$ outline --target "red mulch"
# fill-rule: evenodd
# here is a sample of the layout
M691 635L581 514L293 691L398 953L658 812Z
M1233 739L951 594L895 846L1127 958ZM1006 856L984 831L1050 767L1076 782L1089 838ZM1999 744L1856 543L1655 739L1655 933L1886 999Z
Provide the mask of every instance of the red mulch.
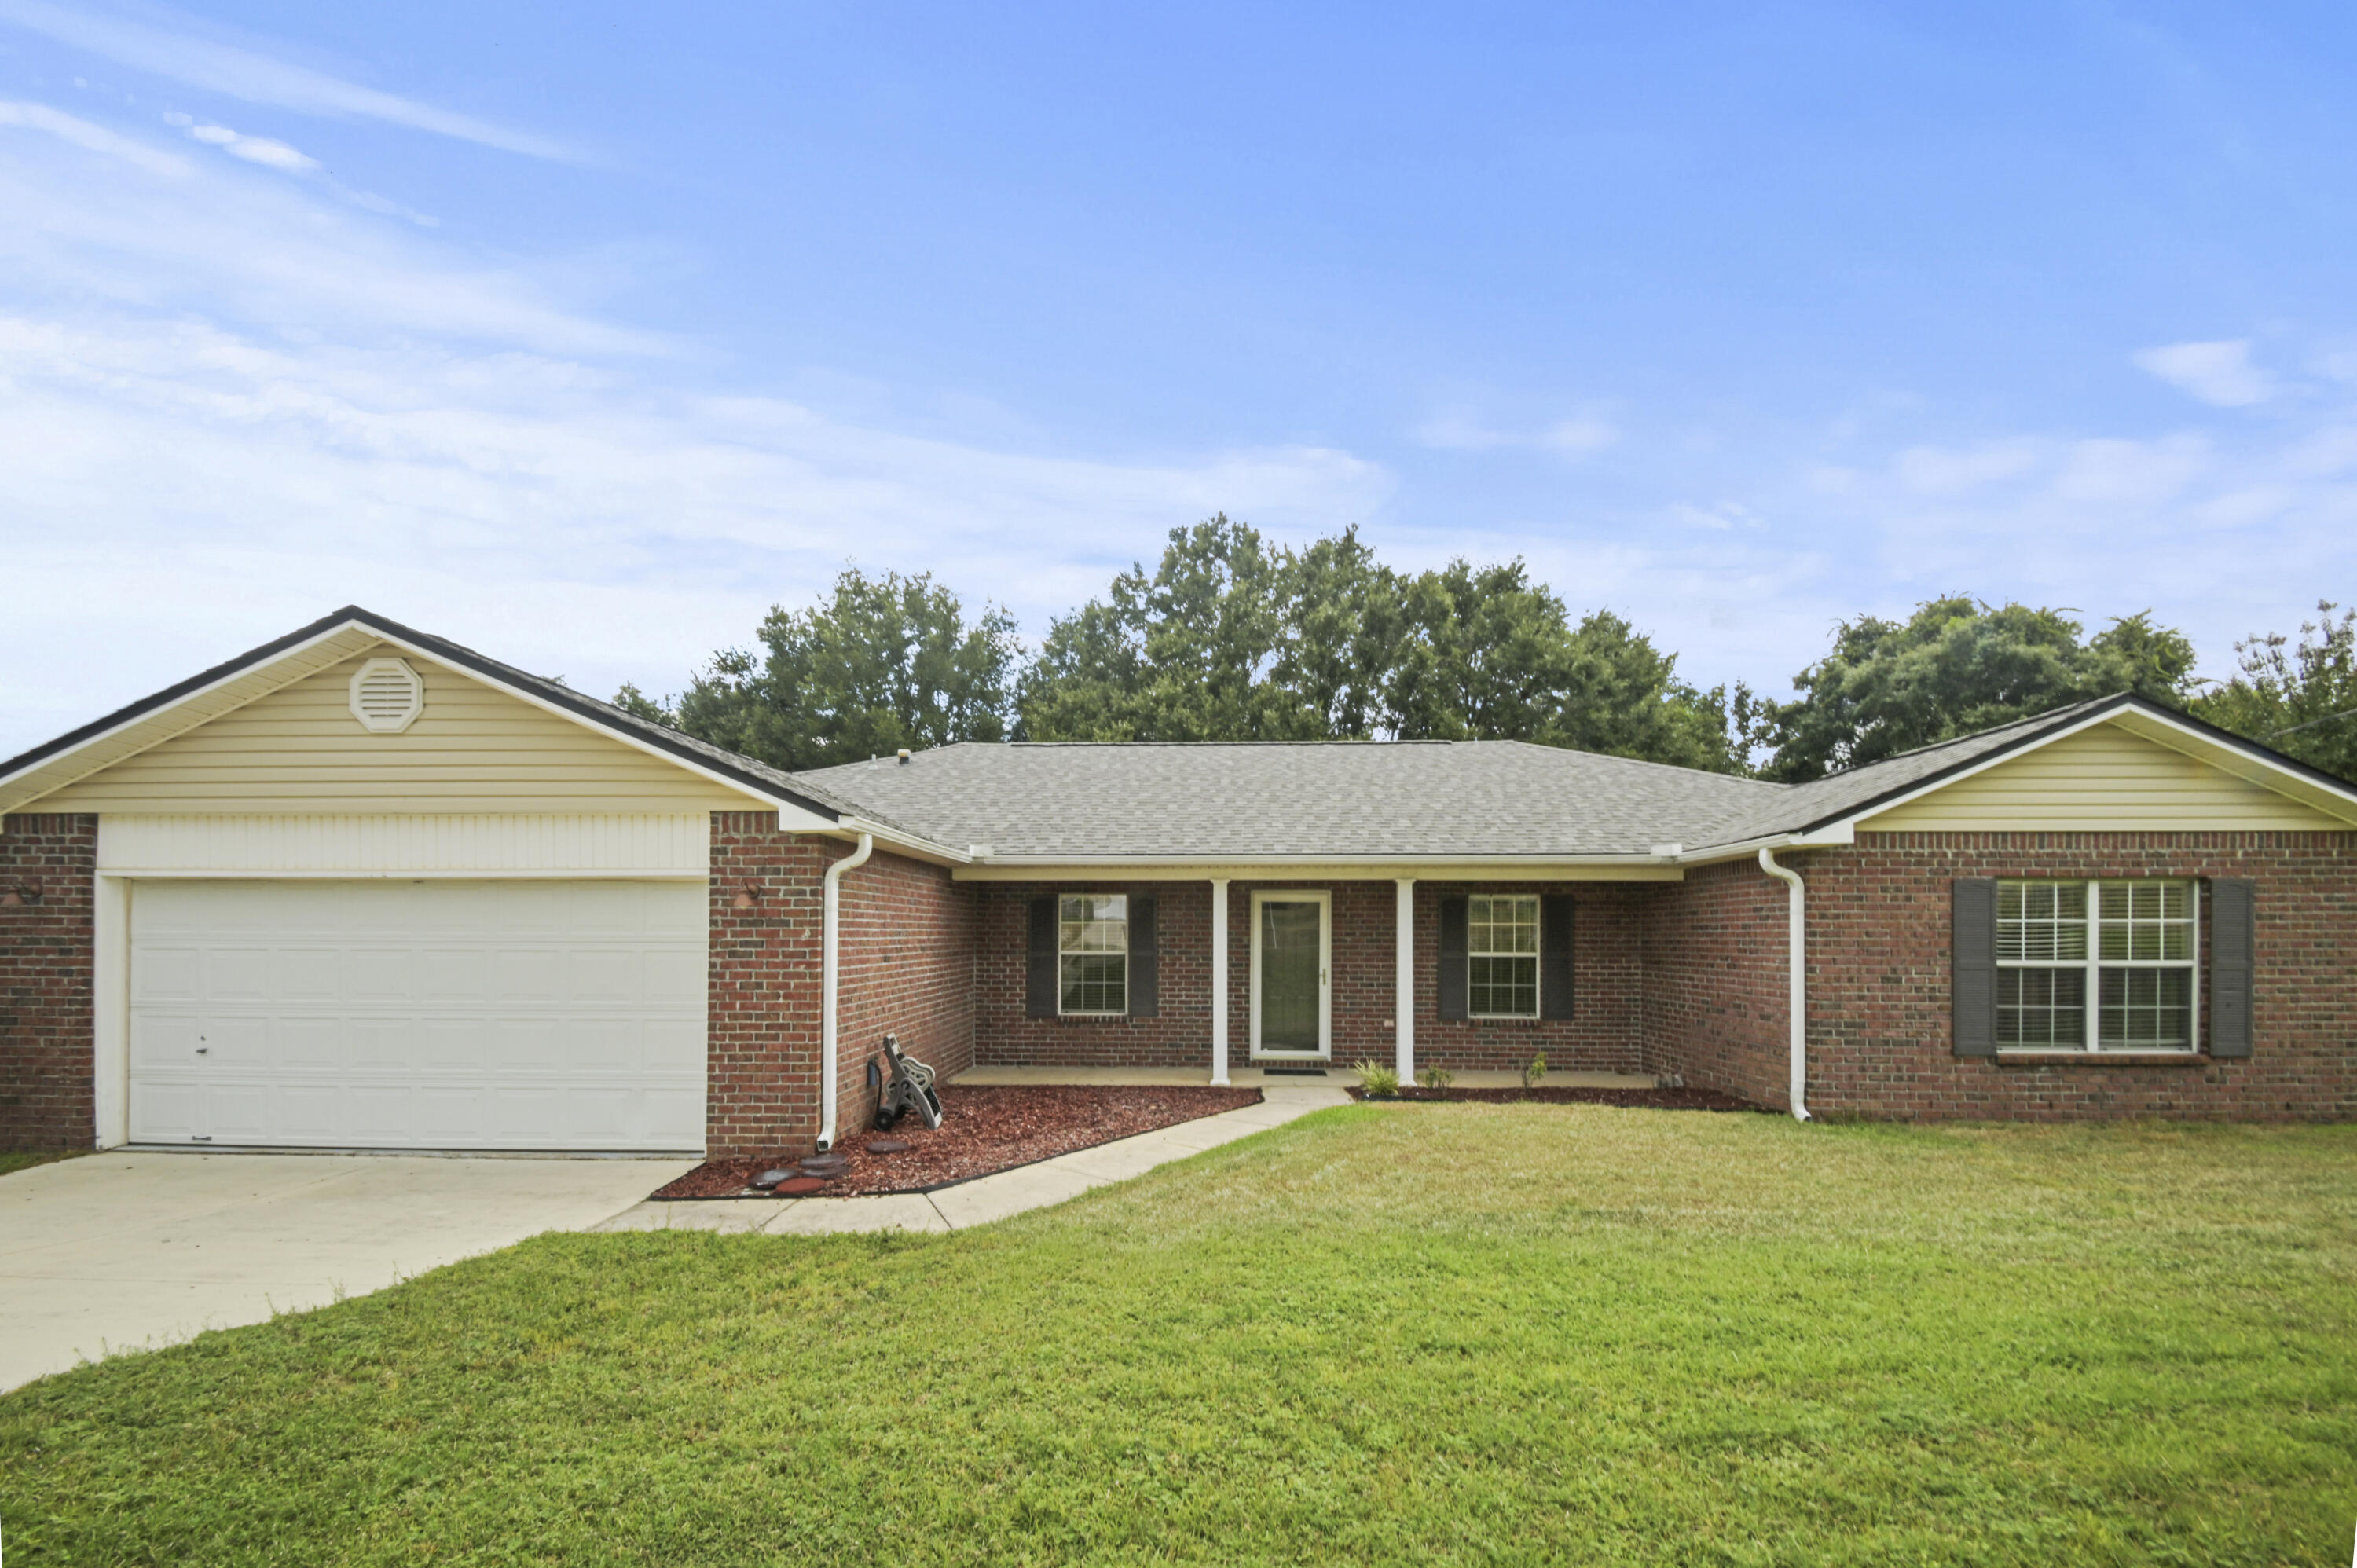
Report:
M1519 1088L1452 1088L1442 1093L1420 1087L1403 1088L1396 1098L1403 1101L1444 1101L1507 1103L1524 1101L1545 1103L1592 1103L1622 1107L1724 1112L1760 1112L1768 1109L1717 1091L1689 1088L1619 1089L1540 1086L1526 1090ZM1367 1099L1361 1088L1353 1085L1347 1090L1355 1099Z
M935 1131L913 1115L904 1116L889 1133L868 1130L843 1136L836 1148L849 1159L843 1175L826 1183L822 1195L831 1197L930 1190L1112 1141L1257 1103L1262 1098L1258 1090L1179 1087L954 1086L942 1090L943 1123ZM767 1169L792 1169L795 1155L711 1160L651 1194L658 1200L746 1197L748 1181ZM866 1144L888 1140L907 1143L905 1152L868 1154Z

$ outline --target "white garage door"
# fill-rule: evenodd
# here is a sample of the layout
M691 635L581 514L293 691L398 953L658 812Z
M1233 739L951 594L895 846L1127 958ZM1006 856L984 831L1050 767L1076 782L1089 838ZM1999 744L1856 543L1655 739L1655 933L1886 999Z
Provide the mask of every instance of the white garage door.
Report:
M269 1146L695 1152L704 1144L707 904L701 882L406 881L139 881L131 897L130 1135L134 1143Z

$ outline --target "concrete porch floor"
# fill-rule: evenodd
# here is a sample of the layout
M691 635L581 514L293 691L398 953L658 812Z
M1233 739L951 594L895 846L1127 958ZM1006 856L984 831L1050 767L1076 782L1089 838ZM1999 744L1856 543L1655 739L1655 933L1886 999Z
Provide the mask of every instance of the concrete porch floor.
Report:
M1178 1069L1043 1067L976 1067L948 1080L952 1086L1025 1085L1046 1086L1202 1086L1210 1084L1209 1067ZM1263 1068L1232 1068L1232 1086L1255 1088L1351 1087L1359 1082L1356 1069L1336 1063L1327 1065L1327 1076L1321 1079L1282 1074L1272 1076ZM1652 1075L1551 1070L1543 1080L1547 1087L1652 1089L1657 1082ZM1460 1088L1518 1088L1522 1079L1516 1070L1455 1070L1451 1086Z

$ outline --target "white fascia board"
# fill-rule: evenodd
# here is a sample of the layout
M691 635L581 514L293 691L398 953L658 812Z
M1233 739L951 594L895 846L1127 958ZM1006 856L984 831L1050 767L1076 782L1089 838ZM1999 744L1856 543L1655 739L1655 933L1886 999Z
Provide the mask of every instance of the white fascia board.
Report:
M833 835L856 840L860 834L871 834L878 843L886 843L916 858L950 865L965 865L973 863L973 855L899 829L877 823L853 814L828 827Z
M2252 783L2357 824L2357 789L2289 769L2238 742L2199 731L2163 714L2125 708L2112 717L2130 733Z
M1855 843L1854 825L1846 821L1806 834L1788 832L1760 836L1728 843L1698 847L1676 856L1676 864L1682 866L1699 866L1732 861L1754 859L1761 849L1780 850L1847 846Z
M163 706L141 712L61 751L39 758L9 774L0 776L0 792L16 780L63 763L137 726L161 720L237 682L264 673L350 631L359 628L383 641L381 633L359 621L347 620L327 628L264 661L232 671ZM231 707L205 716L195 724L208 723L272 693L313 671L307 669ZM88 777L88 772L66 776L24 802L28 804ZM148 749L185 731L169 729L138 750ZM122 757L98 766L101 769Z
M490 674L453 665L429 650L370 626L381 640L443 670L486 685L513 698L672 765L777 811L780 832L832 831L840 825L781 797L773 795L626 732L600 725L531 692L511 684Z

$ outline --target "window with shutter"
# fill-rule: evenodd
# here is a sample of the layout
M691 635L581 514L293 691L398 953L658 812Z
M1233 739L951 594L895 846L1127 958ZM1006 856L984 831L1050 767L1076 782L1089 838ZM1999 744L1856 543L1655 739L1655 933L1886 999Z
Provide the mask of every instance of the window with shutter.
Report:
M2199 892L2192 882L2168 880L2007 880L1995 884L1993 1037L1996 1050L2121 1052L2192 1051L2197 1044L2196 936Z

